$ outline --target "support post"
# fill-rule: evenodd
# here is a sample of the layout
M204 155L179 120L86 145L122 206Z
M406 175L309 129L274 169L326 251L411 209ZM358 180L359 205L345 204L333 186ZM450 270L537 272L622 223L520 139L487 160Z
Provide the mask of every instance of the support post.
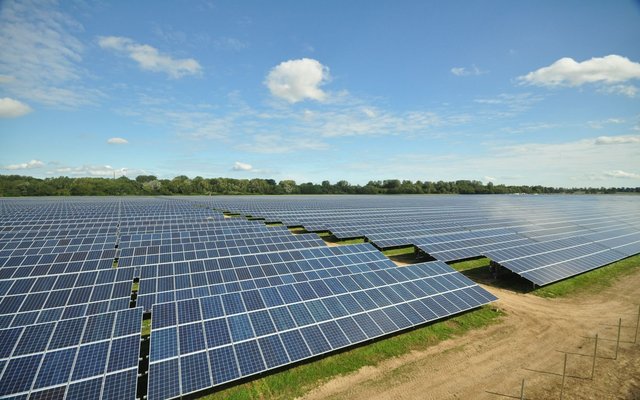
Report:
M522 379L521 387L520 400L525 400L524 391L525 383L525 379Z
M617 360L618 353L620 340L621 328L621 323L622 319L620 318L619 317L618 331L616 344L615 355L614 359Z
M563 398L565 382L566 372L567 359L568 355L569 354L565 353L564 360L563 370L562 379L560 396L560 400L564 399Z
M594 350L592 367L591 376L591 380L595 379L594 378L596 361L597 354L598 340L598 334L596 334L595 339L595 343Z
M634 344L637 343L639 327L640 327L640 304L638 307L638 312L636 326L634 340Z

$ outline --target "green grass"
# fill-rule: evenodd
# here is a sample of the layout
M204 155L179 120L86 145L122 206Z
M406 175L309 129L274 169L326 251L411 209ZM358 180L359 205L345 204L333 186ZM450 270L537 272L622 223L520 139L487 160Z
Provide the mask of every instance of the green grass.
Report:
M538 296L549 298L565 296L581 293L590 292L596 292L611 285L620 279L633 273L640 269L640 255L631 257L591 271L559 282L535 289L532 293Z
M265 225L269 227L282 226L284 225L280 222L265 222Z
M132 291L138 291L139 289L139 284L138 282L134 282L132 285Z
M151 319L143 319L142 324L141 336L149 336L151 332Z
M345 245L358 244L365 243L365 242L364 238L353 238L355 239L337 240L332 243L335 243L339 245Z
M388 257L404 255L410 254L414 254L415 250L414 246L409 246L405 247L387 250L382 251L383 254Z
M462 271L470 270L472 269L484 267L489 265L490 261L488 258L482 258L452 263L449 265L456 270L461 272Z
M208 395L201 398L208 400L230 399L234 400L255 399L291 399L302 395L332 378L354 372L364 366L374 366L385 360L403 355L415 350L423 350L442 341L465 333L470 330L480 328L498 322L503 313L492 309L487 305L476 310L454 317L450 319L413 330L340 353L325 357L316 361L301 365Z

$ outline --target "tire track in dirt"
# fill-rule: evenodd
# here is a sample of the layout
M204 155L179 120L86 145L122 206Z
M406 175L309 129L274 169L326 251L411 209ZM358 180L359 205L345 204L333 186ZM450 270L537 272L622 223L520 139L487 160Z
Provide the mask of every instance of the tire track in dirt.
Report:
M526 379L525 393L528 399L559 398L561 376L565 352L569 352L567 374L579 378L567 378L565 387L566 399L640 399L640 344L621 343L618 361L604 359L613 356L617 331L618 318L623 317L622 342L633 340L640 293L640 270L598 293L587 293L566 298L548 299L491 287L484 287L500 298L494 305L507 313L502 322L438 344L423 351L418 351L385 361L374 367L365 367L351 374L330 380L302 398L306 400L325 399L465 399L506 399L496 393L518 397L522 378ZM593 337L597 332L600 337L595 380L583 379L590 376L592 359L574 354L593 354Z

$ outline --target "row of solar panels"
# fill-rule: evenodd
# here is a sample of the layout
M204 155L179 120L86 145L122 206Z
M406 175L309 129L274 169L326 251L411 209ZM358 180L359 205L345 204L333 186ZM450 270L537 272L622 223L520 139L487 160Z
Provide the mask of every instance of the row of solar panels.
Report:
M346 288L340 296L329 291L323 296L300 295L294 284L285 284L271 291L266 289L206 297L199 299L153 305L148 399L166 399L184 395L349 346L479 306L495 300L493 296L442 263L432 262L394 270L401 279L385 281L384 269L361 274L375 276L379 279L370 278L370 288Z
M610 196L591 199L587 196L570 198L553 196L538 198L491 197L497 201L488 202L485 198L463 201L467 203L477 203L477 209L451 206L433 198L426 197L393 199L398 210L385 207L390 201L379 197L339 199L338 205L325 201L310 202L304 198L281 200L266 198L201 199L212 207L263 216L268 220L281 220L302 225L309 230L329 230L338 237L354 237L363 236L381 248L413 245L438 260L449 261L485 256L539 285L544 285L640 253L634 234L640 233L640 206L627 198ZM562 239L582 236L580 248L555 250L552 258L537 244L541 242L557 243L566 247ZM460 205L464 202L459 198L447 197L446 201ZM434 209L433 203L442 205L440 210ZM523 253L516 256L505 251Z

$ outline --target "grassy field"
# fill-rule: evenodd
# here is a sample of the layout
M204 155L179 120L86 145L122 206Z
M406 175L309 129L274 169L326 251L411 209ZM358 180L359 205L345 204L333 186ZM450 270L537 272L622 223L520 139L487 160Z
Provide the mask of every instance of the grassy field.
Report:
M151 332L151 319L143 319L142 324L141 336L149 336Z
M488 306L484 306L476 310L465 313L447 320L435 323L386 338L358 347L291 368L239 385L209 395L202 398L208 400L239 399L290 399L301 396L329 379L356 371L364 366L373 366L385 360L405 354L414 350L423 350L451 337L461 335L470 330L484 327L498 322L503 313Z
M409 246L405 247L387 250L382 251L385 256L389 257L405 255L411 254L412 255L414 254L415 250L414 246Z
M470 260L453 263L451 265L454 269L460 272L466 271L478 268L488 267L490 262L489 258L481 258Z

